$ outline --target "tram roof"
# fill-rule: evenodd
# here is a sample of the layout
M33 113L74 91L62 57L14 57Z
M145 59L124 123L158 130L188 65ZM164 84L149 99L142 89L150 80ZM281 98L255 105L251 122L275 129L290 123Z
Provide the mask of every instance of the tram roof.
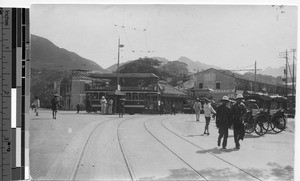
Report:
M119 73L119 77L126 77L131 78L129 77L135 78L135 77L139 78L143 78L152 77L158 78L159 77L152 73ZM108 78L117 77L117 73L93 73L89 75L89 77L94 78Z

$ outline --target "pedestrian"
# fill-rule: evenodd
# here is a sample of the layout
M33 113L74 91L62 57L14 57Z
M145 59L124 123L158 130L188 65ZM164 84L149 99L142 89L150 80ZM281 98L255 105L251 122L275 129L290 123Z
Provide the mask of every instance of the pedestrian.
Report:
M174 114L175 116L176 112L175 109L175 105L176 104L172 103L171 108L171 115Z
M200 106L202 106L200 102L199 98L197 98L195 103L194 104L193 108L194 108L196 116L196 122L201 122L199 120L200 116L200 112L202 109L202 107Z
M216 115L216 125L219 130L218 132L219 134L217 143L218 147L221 145L221 139L223 138L222 148L225 149L226 149L227 143L228 134L228 130L231 125L231 119L232 117L231 110L228 106L227 103L228 105L229 100L227 96L223 96L221 100L222 100L222 104L217 108Z
M118 111L119 109L119 117L123 117L124 113L125 99L123 98L121 98L119 102Z
M36 96L33 105L34 103L34 109L36 116L38 116L40 105L40 101L38 97Z
M243 140L244 136L245 136L245 132L243 120L243 116L245 115L247 111L246 112L246 107L244 103L242 102L243 98L243 96L242 94L238 94L236 98L236 103L232 106L233 120L234 142L235 140L236 149L240 149L240 145L239 140Z
M59 104L59 100L57 99L59 99L58 95L54 95L54 96L51 101L51 107L52 111L53 119L56 119L56 117L58 110Z
M204 133L205 134L209 135L209 124L211 119L211 115L214 114L216 114L216 112L213 108L210 103L210 100L206 98L205 100L205 104L203 106L204 111L204 115L206 122Z
M78 103L76 107L77 109L77 115L79 113L80 109L80 104Z
M106 114L106 111L107 107L106 109L107 103L107 101L103 95L101 101L100 99L101 109L101 114L104 115Z
M113 106L113 99L110 99L108 102L108 114L112 115L110 114L112 114Z
M165 114L164 113L164 103L161 101L159 106L160 114L161 115Z

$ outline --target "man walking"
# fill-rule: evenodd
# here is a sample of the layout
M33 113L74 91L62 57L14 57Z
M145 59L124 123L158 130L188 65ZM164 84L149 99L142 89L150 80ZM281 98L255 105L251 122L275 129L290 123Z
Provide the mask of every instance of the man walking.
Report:
M227 143L228 134L228 130L231 125L231 119L232 117L231 110L227 105L229 101L228 97L227 96L223 96L221 100L222 100L222 104L217 108L216 119L216 125L219 130L219 135L217 143L219 147L221 144L221 139L223 138L222 148L225 149L226 149Z
M58 113L59 101L59 96L58 95L54 95L54 96L51 101L52 106L51 107L52 111L53 119L56 119L57 111Z
M205 103L203 107L204 111L204 115L206 123L204 133L205 134L209 135L209 124L211 119L211 115L214 114L216 114L216 112L213 108L210 103L210 100L206 98L205 101Z
M160 114L161 115L165 114L164 113L164 103L161 101L159 106Z
M176 113L175 108L176 108L174 103L172 103L171 106L171 116L172 114L176 115Z
M201 104L199 98L197 98L195 103L194 104L194 108L196 116L196 122L199 122L200 112L202 108L201 109Z
M236 98L236 102L237 101L233 106L232 108L233 116L233 123L234 139L236 147L236 149L240 149L240 145L239 140L243 140L245 133L245 131L242 117L246 112L246 107L244 103L242 102L243 98L244 97L240 94L238 94Z
M36 116L38 116L38 112L40 107L40 101L36 95L34 102L34 109Z

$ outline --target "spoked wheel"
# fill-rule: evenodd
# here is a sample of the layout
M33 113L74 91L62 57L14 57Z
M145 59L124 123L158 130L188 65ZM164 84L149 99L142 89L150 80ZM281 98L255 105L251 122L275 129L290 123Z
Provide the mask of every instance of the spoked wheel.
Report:
M244 123L244 128L246 133L249 134L253 133L255 129L255 125L254 121L251 117L250 115L246 115L243 117Z
M272 123L271 125L272 129L275 133L279 133L283 131L286 127L286 120L285 116L277 116L272 119Z
M267 117L264 115L259 115L256 119L255 131L257 135L262 136L267 133L267 132L269 128L269 123Z

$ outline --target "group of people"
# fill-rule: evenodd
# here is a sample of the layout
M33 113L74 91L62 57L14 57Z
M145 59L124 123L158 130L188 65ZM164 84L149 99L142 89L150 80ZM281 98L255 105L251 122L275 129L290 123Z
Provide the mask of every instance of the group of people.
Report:
M160 101L159 104L159 109L160 115L163 115L165 110L165 106L163 101ZM176 108L174 103L171 103L171 113L170 111L171 115L176 115L176 113L175 108Z
M113 111L112 112L113 108L113 99L109 99L107 102L107 100L103 95L100 101L101 109L101 114L104 115L108 114L111 115Z
M55 94L51 100L51 107L53 119L56 119L57 112L59 107L59 96ZM38 116L39 115L40 101L38 97L39 96L36 96L32 104L32 109L33 107L36 116Z
M205 103L204 103L203 107L198 97L195 103L194 102L194 106L196 117L196 122L199 122L199 119L201 110L205 111L204 112L204 116L206 121L204 132L204 134L209 135L209 125L212 115L216 115L216 125L218 129L219 137L218 135L217 145L221 147L221 141L223 138L222 147L224 149L226 149L227 145L228 132L229 128L233 127L235 145L236 149L240 149L240 140L243 140L245 132L243 121L243 116L246 112L246 105L242 102L243 98L242 94L238 94L236 98L236 102L233 106L229 106L229 99L227 96L223 96L221 100L223 102L215 109L211 105L209 99L205 99Z

